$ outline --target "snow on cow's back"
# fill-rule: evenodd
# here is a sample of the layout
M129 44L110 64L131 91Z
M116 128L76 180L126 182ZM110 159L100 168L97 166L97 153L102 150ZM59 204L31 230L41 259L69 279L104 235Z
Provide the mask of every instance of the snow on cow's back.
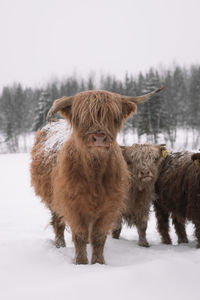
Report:
M36 195L41 196L42 200L47 206L49 208L51 207L52 193L51 179L51 175L54 169L58 162L58 157L61 149L66 140L68 140L71 132L71 128L67 121L63 120L58 120L48 124L36 133L35 140L31 153L31 158L32 158L30 166L31 178L31 183L34 188Z
M71 127L67 121L62 119L55 121L47 124L42 130L46 131L45 132L45 138L43 146L44 154L49 154L51 151L58 152L61 148L64 143L69 137L71 133Z

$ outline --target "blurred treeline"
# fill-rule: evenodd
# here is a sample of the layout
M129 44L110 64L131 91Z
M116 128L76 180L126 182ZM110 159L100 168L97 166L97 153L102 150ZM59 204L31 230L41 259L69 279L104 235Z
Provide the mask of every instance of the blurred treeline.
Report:
M101 89L110 91L129 96L141 95L149 92L160 86L164 85L165 89L150 101L138 107L138 114L128 120L123 128L123 133L133 130L137 133L138 138L145 134L148 142L152 142L157 143L159 134L162 133L169 139L172 146L176 139L177 128L183 128L200 129L200 66L192 66L187 69L176 65L173 69L159 71L155 69L150 69L146 74L140 73L137 77L127 73L122 80L110 75L102 76L96 81L92 75L85 79L74 75L63 80L56 80L48 84L42 88L33 88L29 87L23 88L21 84L14 84L11 86L5 86L0 97L0 152L6 144L7 151L12 152L16 152L20 150L19 139L28 134L41 128L46 122L46 115L51 105L54 100L63 96L70 96L82 91L90 89Z

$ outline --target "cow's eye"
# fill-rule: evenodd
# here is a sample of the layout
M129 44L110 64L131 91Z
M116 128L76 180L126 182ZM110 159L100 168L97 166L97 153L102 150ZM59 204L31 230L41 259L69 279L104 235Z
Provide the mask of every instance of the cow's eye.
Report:
M120 121L116 118L114 118L114 123L116 126L119 122Z
M114 119L114 123L117 127L118 124L119 126L121 122L121 118L119 117L115 117Z
M99 108L97 115L97 119L100 120L101 118L101 110Z

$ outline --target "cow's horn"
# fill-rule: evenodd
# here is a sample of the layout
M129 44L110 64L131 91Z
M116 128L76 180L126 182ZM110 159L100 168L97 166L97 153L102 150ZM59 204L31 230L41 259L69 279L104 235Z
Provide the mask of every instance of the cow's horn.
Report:
M136 103L134 104L138 104L144 102L148 100L152 97L157 93L161 91L163 88L164 90L164 86L162 86L162 87L155 90L151 92L141 96L134 96L136 97L128 96L122 96L122 98L128 99L126 100Z
M63 109L64 108L70 105L71 105L72 101L72 97L68 97L64 96L64 97L58 99L54 101L52 106L49 111L47 115L47 120L49 121L56 112Z

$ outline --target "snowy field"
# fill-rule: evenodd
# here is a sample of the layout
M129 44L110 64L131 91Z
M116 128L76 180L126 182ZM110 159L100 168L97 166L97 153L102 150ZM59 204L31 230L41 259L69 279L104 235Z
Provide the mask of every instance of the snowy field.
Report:
M89 265L79 266L71 264L74 253L74 249L70 232L66 230L65 235L68 247L64 249L56 249L53 244L53 233L49 224L49 215L47 210L40 202L39 198L35 197L33 190L30 186L29 169L30 158L28 154L6 154L0 156L0 189L1 193L0 206L0 300L46 299L50 300L63 299L73 300L78 299L96 300L101 299L142 299L146 300L185 299L199 300L200 288L199 282L200 274L200 250L195 249L195 240L192 225L188 223L187 230L190 241L189 245L178 246L176 237L172 228L171 233L174 246L161 245L155 224L155 219L152 212L148 228L147 236L151 246L150 248L142 248L137 245L137 234L135 229L124 228L120 240L113 240L110 236L106 243L105 252L106 265ZM89 255L90 250L88 245Z

